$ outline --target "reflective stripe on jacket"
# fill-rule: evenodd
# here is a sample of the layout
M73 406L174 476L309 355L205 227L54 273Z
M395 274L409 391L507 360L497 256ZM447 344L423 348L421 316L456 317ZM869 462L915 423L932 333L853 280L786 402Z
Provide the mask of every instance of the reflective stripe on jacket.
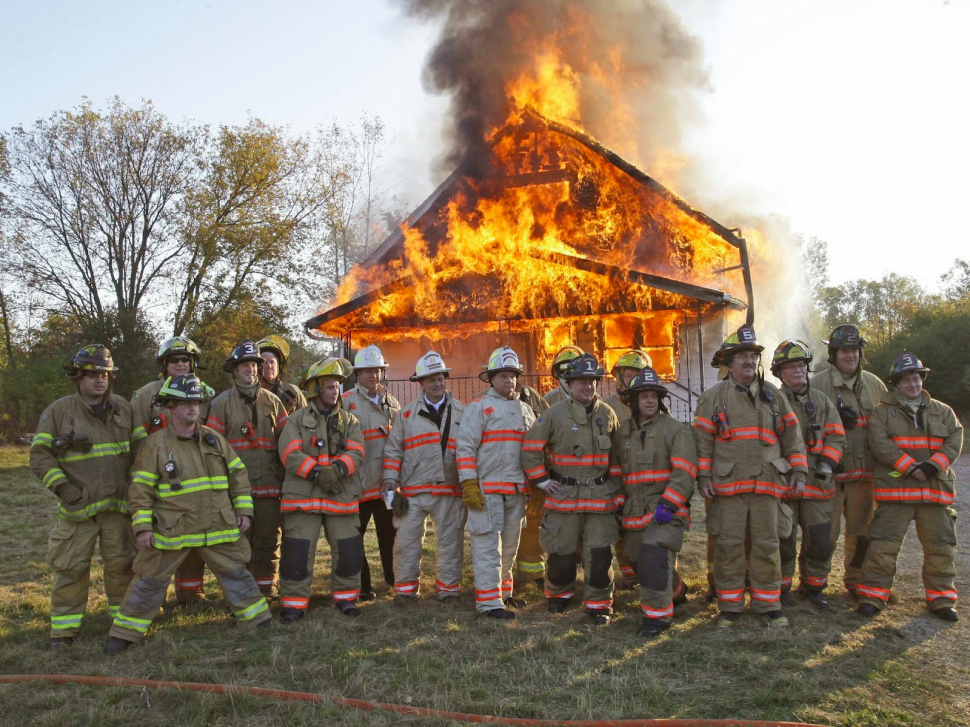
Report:
M152 434L140 446L132 473L129 508L134 532L153 531L156 547L165 550L176 550L189 547L209 546L238 540L241 534L236 519L238 515L253 516L253 502L245 466L221 434L201 425L195 437L179 437L171 427Z
M846 442L841 463L842 471L835 475L836 482L862 481L872 483L874 461L868 450L867 432L872 414L886 388L883 382L874 374L861 369L854 387L850 388L846 383L840 371L834 365L811 378L811 386L825 394L837 406L839 398L854 411L859 417L855 426L846 430Z
M206 425L223 434L245 465L252 489L252 497L279 497L283 468L278 455L277 440L287 420L287 415L282 403L275 395L259 387L255 402L255 417L253 406L234 383L231 388L219 394L210 404Z
M337 407L328 417L312 402L292 415L283 429L279 444L279 455L286 469L285 478L282 485L281 512L299 511L332 514L358 514L361 490L360 468L364 459L365 444L357 418L342 408L339 399ZM335 467L339 461L348 474L341 477L332 492L326 492L312 480L314 467Z
M456 457L457 439L464 411L464 405L455 399L450 392L446 392L440 431L428 411L428 407L422 394L401 410L385 444L382 478L399 484L399 492L406 496L425 494L449 496L461 496L458 480ZM442 447L442 435L447 428L448 432L447 440Z
M365 389L358 384L355 388L342 394L343 408L355 416L359 420L365 448L364 464L361 468L361 502L379 499L382 480L382 471L385 445L394 421L400 410L400 404L396 398L384 392L379 406L369 399Z
M869 431L869 448L875 460L874 497L876 501L888 502L930 503L948 505L953 504L955 498L956 476L951 466L962 451L963 429L951 408L923 391L921 417L917 417L906 407L902 398L896 391L887 391L874 411ZM921 482L910 476L914 466L922 462L928 462L936 468L937 474Z
M710 477L717 496L728 496L745 493L766 494L781 498L789 489L785 474L790 471L807 475L807 458L798 420L785 397L771 383L762 383L774 397L774 410L759 392L753 402L729 377L703 393L698 401L693 428L698 457L699 478Z
M619 427L619 421L614 411L596 395L591 411L571 397L554 405L540 416L527 433L522 448L522 463L525 474L531 483L538 484L550 478L564 477L576 480L577 484L564 485L557 494L545 493L545 509L561 512L579 512L598 513L615 511L624 503L620 479L611 473L612 454L612 438ZM549 471L546 466L544 454L548 454ZM594 481L606 477L599 484Z
M510 399L498 395L492 387L485 395L469 404L465 409L457 442L457 464L459 481L477 478L483 494L512 495L519 493L528 494L528 489L521 463L521 449L525 434L535 421L535 416L531 407L517 397Z
M86 520L103 511L126 512L132 426L131 406L120 396L109 394L105 403L105 412L102 418L96 418L79 393L54 401L42 414L30 447L30 467L49 490L66 481L83 491L82 500L73 506L58 502L58 516L73 523ZM87 438L84 445L75 444L59 455L54 452L56 439L71 435Z
M689 427L663 412L658 412L655 416L639 424L631 416L623 421L613 439L613 472L623 478L625 498L622 520L623 529L640 530L653 520L655 506L649 506L658 499L688 526L690 521L689 505L698 472L696 449Z

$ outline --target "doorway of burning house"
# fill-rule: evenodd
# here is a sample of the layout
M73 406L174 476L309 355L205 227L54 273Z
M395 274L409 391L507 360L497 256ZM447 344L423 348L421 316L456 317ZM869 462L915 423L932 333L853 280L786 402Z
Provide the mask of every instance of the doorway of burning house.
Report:
M705 328L710 341L719 341L725 325L725 315L705 316L699 301L694 311L684 310L675 313L683 318L673 324L673 333L669 343L644 345L642 329L632 338L610 337L610 318L603 318L577 326L571 330L571 341L585 350L596 352L608 372L618 356L631 347L644 347L655 357L666 352L673 366L662 375L670 394L670 414L679 420L688 423L692 420L697 397L717 378L708 364L711 352L705 350ZM537 372L537 352L542 346L538 340L542 330L530 332L536 340L526 350L518 350L527 371L519 380L543 393L556 387L558 383L550 374ZM420 385L401 374L404 370L399 365L385 381L386 389L404 405L421 395ZM467 403L479 397L487 387L477 376L450 376L447 386L457 400ZM424 338L414 342L414 360L428 350L438 350L446 359L461 346L462 339L432 342ZM499 322L498 334L489 345L516 345L524 333L516 329L515 322ZM361 343L354 341L353 332L349 332L339 341L342 354L351 361ZM608 374L600 384L598 392L605 399L613 395L616 389L615 380ZM367 343L380 343L377 332L368 332ZM344 386L348 389L356 385L353 375ZM543 351L543 359L550 358L556 351Z

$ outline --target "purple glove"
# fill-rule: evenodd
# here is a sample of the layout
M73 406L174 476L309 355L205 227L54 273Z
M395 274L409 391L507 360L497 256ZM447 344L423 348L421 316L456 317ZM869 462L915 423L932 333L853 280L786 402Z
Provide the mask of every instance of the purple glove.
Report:
M675 513L662 502L657 505L657 507L654 514L653 521L659 524L667 524L671 522Z

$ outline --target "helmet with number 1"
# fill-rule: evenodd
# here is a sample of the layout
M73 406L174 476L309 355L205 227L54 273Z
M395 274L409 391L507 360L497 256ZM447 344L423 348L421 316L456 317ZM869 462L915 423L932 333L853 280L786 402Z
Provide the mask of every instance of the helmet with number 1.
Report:
M605 376L605 370L599 364L596 358L591 354L585 353L566 363L562 376L566 381L582 378L589 378L600 380Z
M343 383L348 377L352 370L352 364L346 359L334 357L327 357L312 364L309 369L306 377L300 386L306 393L308 399L316 398L321 392L320 386L324 381L333 379Z
M921 378L925 380L927 374L932 370L924 366L920 359L914 354L908 350L904 350L902 354L896 358L891 367L888 378L890 383L894 383L906 373L915 372L919 373Z
M208 401L210 389L206 386L193 374L168 377L155 397L157 401L163 404L176 404L186 402L196 402L203 403Z
M79 380L86 371L97 372L107 372L110 378L114 378L115 374L119 369L115 366L109 349L101 343L87 345L80 349L72 358L69 364L64 366L68 378L74 381Z
M582 349L574 345L568 345L560 349L555 356L551 370L552 375L556 378L560 378L564 367L567 363L586 353Z
M223 369L227 372L232 373L235 367L239 364L246 362L255 362L261 365L264 361L255 343L247 338L235 346L224 364Z
M523 369L514 350L507 346L496 349L491 354L487 365L479 376L482 381L490 381L493 375L505 371L512 372L518 375L522 375Z
M166 360L169 356L186 355L190 358L190 371L194 372L201 356L201 349L190 339L183 336L175 336L164 341L159 347L156 356L156 362L164 376L167 362Z
M711 362L712 367L728 366L731 359L735 354L746 351L752 351L760 354L765 348L758 343L754 328L750 325L745 324L740 327L724 341L714 355Z
M256 347L261 355L267 352L274 354L277 357L280 371L283 369L290 354L290 345L280 336L274 334L265 337L256 342Z
M813 358L813 349L806 343L796 339L787 339L777 346L774 352L770 368L771 372L774 376L778 377L781 369L785 364L804 361L810 372Z
M388 369L388 364L384 358L381 350L375 345L371 344L358 351L354 359L353 367L355 371L363 369L370 369L374 368L381 369Z
M418 361L415 368L415 373L409 377L411 381L415 382L433 375L442 374L447 378L450 374L450 369L446 367L442 358L438 352L430 351L423 356Z

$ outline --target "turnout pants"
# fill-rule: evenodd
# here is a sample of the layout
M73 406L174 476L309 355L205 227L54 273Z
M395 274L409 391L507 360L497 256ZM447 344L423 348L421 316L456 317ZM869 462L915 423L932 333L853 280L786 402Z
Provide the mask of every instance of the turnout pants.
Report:
M387 509L383 500L379 498L359 503L360 517L359 533L363 538L369 521L373 518L380 556L384 580L387 585L392 586L394 582L393 561L393 551L396 529L393 523L393 513ZM362 560L361 575L361 591L374 591L368 562L366 557Z
M515 581L517 587L522 587L530 583L542 580L544 576L544 556L540 541L540 529L544 510L545 494L540 488L530 487L524 523L522 527L518 546Z
M512 495L486 494L483 511L468 511L467 528L470 534L472 561L474 576L476 608L480 613L504 607L504 599L512 596L513 582L512 572L515 561L525 507L526 497L520 494Z
M443 495L420 494L408 498L409 510L403 517L394 519L397 530L393 552L395 582L394 587L396 596L413 597L418 594L420 561L427 520L430 515L435 530L437 559L436 568L435 597L440 600L458 595L463 561L463 531L467 512L461 497Z
M612 614L613 588L612 547L619 539L619 528L615 512L601 513L564 513L547 511L543 518L540 541L547 554L547 572L545 582L545 595L548 600L558 599L567 602L574 598L577 568L577 551L581 541L584 572L583 604L586 611Z
M791 527L790 508L774 496L750 493L715 497L708 509L708 532L715 536L714 579L719 609L723 612L744 612L745 591L750 590L752 613L767 613L779 610L781 587L780 539L789 537ZM751 543L748 567L750 588L745 587L745 539L749 534Z
M834 546L842 532L842 520L844 516L844 583L847 590L852 591L860 581L862 567L869 544L869 524L872 520L874 511L873 486L871 482L851 481L836 484L836 491L831 522L831 539ZM828 562L831 569L831 555Z
M334 602L355 603L360 596L360 573L364 555L362 538L358 530L360 520L356 514L342 515L314 512L297 511L285 513L279 588L281 607L305 612L309 605L316 552L322 526L331 551L331 590Z
M820 591L826 588L834 543L831 538L832 500L802 499L793 499L784 501L792 510L793 524L790 536L781 541L782 590L786 592L790 591L797 563L799 567L801 583L808 591ZM800 527L801 533L801 552L798 552L797 534Z
M81 522L71 522L59 518L48 536L48 562L52 570L53 580L51 595L51 638L76 637L81 627L88 599L91 563L96 545L100 544L100 552L104 565L103 572L109 615L113 616L117 613L133 575L132 564L136 551L128 517L125 513L105 511Z
M181 603L192 603L201 599L203 594L205 563L193 547L187 551L187 556L175 572L175 591L176 599Z
M279 569L281 537L283 518L280 511L280 497L254 497L254 513L252 527L245 533L252 546L252 557L248 566L264 596L270 597L276 584Z
M141 640L145 635L164 600L168 584L180 564L193 550L211 570L219 583L235 617L241 624L254 625L270 619L270 610L254 579L245 566L251 556L251 549L244 537L234 542L176 550L163 550L155 548L139 551L133 566L136 576L129 586L123 602L108 635L134 642Z
M896 571L897 558L910 523L915 520L916 532L922 546L924 556L922 575L928 608L932 611L955 606L957 595L954 585L955 570L956 518L955 512L943 505L933 504L895 503L879 502L869 530L870 543L857 589L861 602L869 603L881 610L887 605Z
M673 615L673 598L684 593L685 587L676 569L676 558L683 545L684 529L682 524L675 520L663 525L651 522L642 530L625 530L625 544L626 554L639 580L640 602L641 612L644 617L670 623Z

